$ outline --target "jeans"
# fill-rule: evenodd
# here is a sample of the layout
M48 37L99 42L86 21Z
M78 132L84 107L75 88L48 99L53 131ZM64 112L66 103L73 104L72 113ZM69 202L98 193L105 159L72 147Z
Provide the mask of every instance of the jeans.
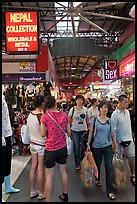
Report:
M76 167L80 166L82 159L83 161L85 149L84 142L84 138L87 132L88 131L74 131L72 130L71 134L71 138L73 142L74 153L75 165Z
M98 169L98 180L100 180L100 171L102 160L102 155L104 158L105 171L106 177L106 190L107 194L113 192L113 165L112 167L113 153L112 147L111 145L103 148L96 148L92 147L92 151L94 158L95 161Z

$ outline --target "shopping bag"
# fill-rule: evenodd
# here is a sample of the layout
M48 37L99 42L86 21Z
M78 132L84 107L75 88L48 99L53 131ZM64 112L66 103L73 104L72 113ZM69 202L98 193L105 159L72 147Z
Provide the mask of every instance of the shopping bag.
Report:
M126 171L124 163L124 160L120 158L119 158L118 154L115 154L113 158L113 163L112 161L113 165L113 183L119 187L124 189L125 187L126 189Z
M30 144L30 134L29 136L28 126L26 125L22 125L21 130L21 136L23 144Z
M70 137L66 135L66 139L67 147L67 151L68 155L72 154L73 150L73 143Z
M97 180L98 178L98 169L95 162L92 152L89 150L87 154L89 158L89 161L93 167L93 171L94 175L96 178Z
M94 169L93 166L89 160L88 153L86 152L84 157L81 163L81 168L80 177L86 188L87 187L91 187L93 183L93 173Z

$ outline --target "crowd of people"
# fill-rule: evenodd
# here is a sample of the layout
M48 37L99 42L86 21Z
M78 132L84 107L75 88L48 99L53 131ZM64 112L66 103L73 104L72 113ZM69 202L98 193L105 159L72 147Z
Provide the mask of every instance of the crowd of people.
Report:
M68 137L70 137L73 143L75 171L79 171L81 168L81 163L84 157L84 153L90 149L92 151L98 170L99 175L96 179L96 185L101 187L101 170L102 156L104 159L104 165L106 173L106 195L112 200L116 199L113 190L113 164L112 166L113 155L117 153L122 159L123 155L123 150L128 159L131 175L130 180L135 186L135 116L133 107L133 103L129 103L128 97L123 94L119 96L118 100L110 100L112 101L102 100L99 101L95 98L90 98L86 100L83 95L78 95L69 102L56 103L54 96L49 95L45 96L41 95L35 95L33 102L35 108L29 114L27 120L27 125L29 129L30 138L31 166L29 178L30 178L30 198L38 197L39 200L44 199L48 202L51 202L53 186L53 176L55 172L55 166L57 164L61 178L62 187L62 191L59 198L65 202L68 202L69 196L68 183L69 181L66 166L68 153L67 153L66 132ZM36 171L38 168L38 190L36 186ZM45 189L44 186L44 167L45 169ZM3 140L5 136L2 131Z

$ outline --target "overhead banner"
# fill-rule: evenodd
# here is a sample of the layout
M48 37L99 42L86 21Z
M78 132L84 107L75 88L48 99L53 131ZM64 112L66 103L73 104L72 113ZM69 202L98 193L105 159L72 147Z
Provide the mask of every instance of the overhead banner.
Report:
M6 42L6 50L7 54L34 54L39 53L39 16L38 11L23 11L11 12L7 11L9 12L5 12L5 20L6 38L5 36Z
M117 80L118 78L118 71L117 60L105 60L104 63L104 80Z

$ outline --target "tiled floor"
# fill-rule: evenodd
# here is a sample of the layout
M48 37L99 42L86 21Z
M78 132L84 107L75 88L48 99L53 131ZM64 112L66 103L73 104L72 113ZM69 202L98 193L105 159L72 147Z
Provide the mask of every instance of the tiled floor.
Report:
M16 154L12 157L12 161L11 174L11 185L14 185L15 182L23 170L30 159L31 158L30 155L16 155ZM4 186L4 182L2 185L2 196L4 200L7 200L9 194L5 194L4 191L5 187ZM16 188L18 188L18 186L13 186Z

